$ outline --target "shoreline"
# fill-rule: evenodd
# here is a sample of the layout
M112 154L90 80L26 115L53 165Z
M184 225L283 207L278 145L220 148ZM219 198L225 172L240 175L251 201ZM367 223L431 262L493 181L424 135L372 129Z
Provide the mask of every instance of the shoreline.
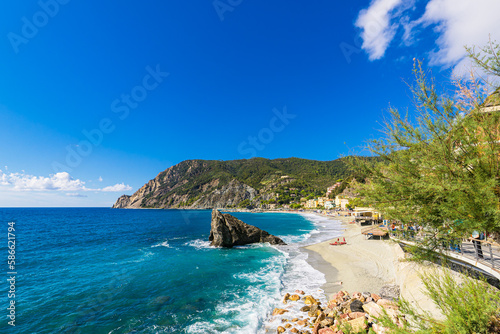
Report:
M378 294L384 286L399 286L400 296L412 304L425 311L430 312L438 318L442 317L441 313L431 300L423 291L425 287L420 277L421 274L430 270L441 270L439 266L432 264L418 264L413 262L405 261L405 253L398 244L390 240L366 239L361 233L361 226L354 224L349 224L353 217L346 215L348 211L329 211L329 215L315 210L273 210L232 208L219 209L224 212L269 213L290 213L303 215L307 214L322 218L323 222L339 221L342 229L340 237L346 239L347 245L333 246L328 243L337 240L337 237L298 248L307 255L306 262L313 268L323 274L326 282L320 287L325 298L329 299L340 291L355 292L370 292Z
M308 255L308 262L311 266L325 275L326 282L322 288L327 296L334 294L342 290L363 292L367 291L379 293L383 286L396 284L396 274L394 268L394 263L397 258L390 241L367 239L361 233L361 227L356 224L348 224L353 218L349 216L328 216L317 214L327 221L332 220L340 221L343 229L341 239L345 238L347 244L335 246L329 244L337 238L304 247L302 248Z
M349 223L353 219L349 216L332 216L314 213L318 216L325 218L326 222L330 220L339 220L343 229L341 238L346 238L347 245L333 246L329 244L337 238L303 247L300 249L308 254L307 262L315 269L324 274L326 282L322 287L326 298L330 299L340 291L357 292L369 292L379 294L383 286L399 286L400 296L411 304L435 315L438 319L443 316L434 303L424 292L425 287L419 275L430 270L442 271L439 266L432 264L420 264L413 262L405 261L405 253L398 244L390 240L366 239L361 233L361 226Z

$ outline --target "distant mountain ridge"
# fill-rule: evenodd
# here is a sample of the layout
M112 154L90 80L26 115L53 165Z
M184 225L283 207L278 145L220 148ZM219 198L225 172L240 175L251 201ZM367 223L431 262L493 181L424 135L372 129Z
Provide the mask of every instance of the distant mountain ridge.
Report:
M186 160L167 169L159 174L130 196L124 195L117 200L112 208L178 208L201 209L245 207L257 207L266 208L274 204L281 204L298 203L301 197L324 195L327 186L334 184L338 180L349 175L348 167L343 159L339 159L331 161L319 161L296 158L274 159L254 158L247 160L232 160L228 161L208 160Z

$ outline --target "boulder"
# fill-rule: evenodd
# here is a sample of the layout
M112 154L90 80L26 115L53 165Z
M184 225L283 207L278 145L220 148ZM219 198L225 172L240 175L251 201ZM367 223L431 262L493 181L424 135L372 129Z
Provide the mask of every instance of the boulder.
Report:
M274 245L287 245L279 238L272 235L267 232L256 227L243 222L229 214L222 214L218 209L213 209L212 213L211 228L209 239L212 246L230 248L234 246L243 245L254 243L261 243L268 242Z
M334 318L330 317L326 317L326 318L320 321L321 326L326 327L330 326L334 324Z
M317 304L317 300L313 297L310 295L303 297L304 302L305 304L310 306L316 304Z
M328 328L323 328L319 330L318 333L319 334L335 334L335 333L332 329Z
M311 308L310 306L303 306L300 310L300 311L305 312L309 312Z
M372 300L377 303L380 298L381 297L376 294L372 293L371 296Z
M273 311L272 315L274 316L277 315L281 315L289 311L284 309L275 308Z
M373 302L369 302L369 303L363 305L363 310L371 316L376 318L377 317L381 316L383 312L380 306Z
M362 317L366 316L365 315L365 313L361 312L352 312L348 314L349 318L352 319L356 319Z
M366 329L367 327L367 325L364 317L361 317L356 319L348 321L348 325L349 323L352 327L352 332L354 333L358 333Z
M388 309L395 309L395 310L399 309L398 305L394 302L387 299L380 299L377 301L377 305L378 305L381 307Z
M334 299L330 300L327 303L327 308L333 308L337 306L338 304L336 300Z
M299 326L306 326L308 325L308 321L306 320L300 320L295 323Z
M364 313L363 307L363 303L359 300L354 300L349 304L351 312L362 312Z
M379 295L382 299L383 298L391 300L398 299L400 295L400 289L398 285L386 285L382 287Z
M311 311L315 313L319 310L320 311L322 311L322 308L317 304L313 304L312 306L311 304L310 311Z

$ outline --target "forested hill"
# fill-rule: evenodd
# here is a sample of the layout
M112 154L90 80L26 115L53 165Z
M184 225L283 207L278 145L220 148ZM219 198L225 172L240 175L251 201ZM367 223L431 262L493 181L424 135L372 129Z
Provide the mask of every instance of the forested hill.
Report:
M207 160L186 160L165 170L147 183L131 196L124 195L117 200L113 207L118 208L190 208L194 209L244 207L266 207L270 204L285 204L298 203L301 197L323 196L327 187L332 185L338 180L350 175L347 165L343 159L339 159L331 161L317 161L297 158L275 159L254 158L249 160L233 160L229 161Z

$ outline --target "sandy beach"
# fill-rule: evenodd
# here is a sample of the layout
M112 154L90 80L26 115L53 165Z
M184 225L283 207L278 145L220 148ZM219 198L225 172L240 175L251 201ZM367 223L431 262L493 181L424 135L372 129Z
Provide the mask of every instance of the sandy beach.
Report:
M384 285L399 285L402 297L421 308L434 314L439 313L433 303L423 292L423 283L418 274L431 269L436 269L435 264L423 265L405 261L405 254L399 245L390 240L366 239L361 233L361 227L357 224L349 224L351 217L339 216L337 217L328 217L333 220L340 220L345 229L342 237L346 239L347 244L339 246L333 246L328 243L337 240L335 239L313 245L303 248L309 255L308 262L316 269L325 274L326 284L322 287L325 293L329 297L341 290L352 292L357 291L361 292L368 291L374 293L378 293Z

